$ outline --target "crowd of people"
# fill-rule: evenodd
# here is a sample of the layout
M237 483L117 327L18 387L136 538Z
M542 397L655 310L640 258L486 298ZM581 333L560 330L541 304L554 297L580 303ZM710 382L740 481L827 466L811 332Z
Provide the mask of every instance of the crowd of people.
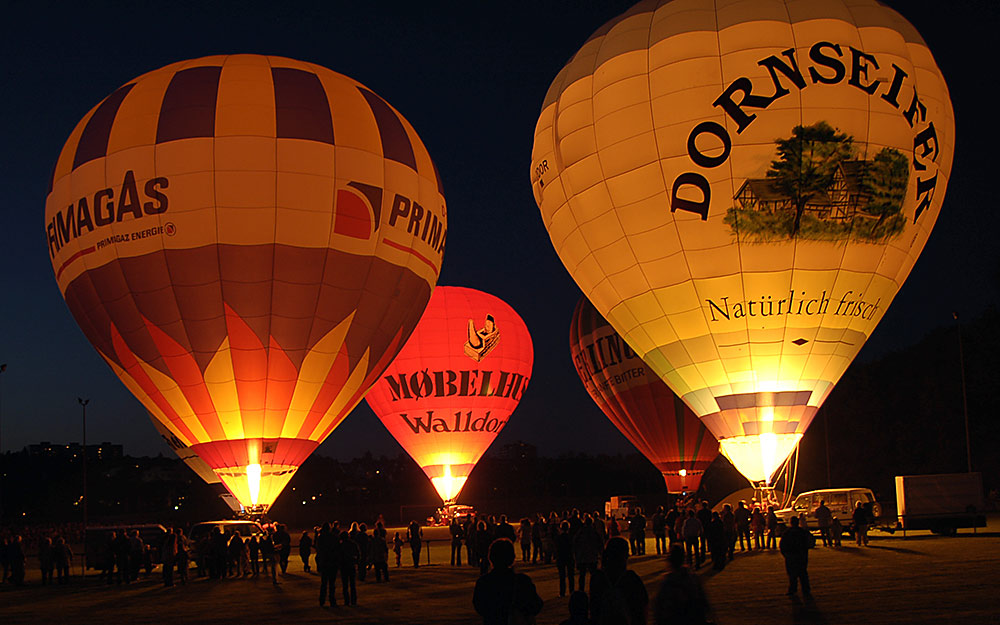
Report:
M451 566L476 566L480 573L472 603L485 623L529 622L543 605L528 574L513 570L518 545L522 565L555 565L559 578L559 597L569 596L569 619L564 623L643 623L651 606L657 623L703 621L711 611L694 571L709 563L719 571L740 551L779 550L784 557L790 596L800 589L809 599L808 551L815 545L805 515L792 519L779 538L779 523L773 507L747 506L745 500L713 512L707 502L687 502L668 509L657 508L648 520L639 507L620 517L571 510L532 515L511 523L505 515L470 514L450 522ZM302 532L295 546L286 526L273 522L247 534L217 526L194 542L181 528L169 528L154 545L144 540L139 530L109 530L88 560L107 584L135 583L143 571L148 578L157 564L161 564L163 585L186 584L192 564L197 576L214 580L265 577L278 586L295 548L306 573L315 572L319 582L319 604L335 606L338 575L343 605L358 605L358 586L371 572L376 583L389 582L390 551L397 567L403 566L403 551L408 547L413 567L420 567L424 541L423 528L416 520L390 538L381 516L370 531L364 522L342 525L335 520ZM4 583L23 584L29 554L37 554L43 584L68 584L73 555L65 528L0 534L0 552ZM646 554L647 527L651 529L655 554L667 556L668 571L652 604L642 581L628 567L629 556ZM823 501L813 515L825 546L840 547L843 529ZM868 512L859 505L851 520L858 545L867 545Z

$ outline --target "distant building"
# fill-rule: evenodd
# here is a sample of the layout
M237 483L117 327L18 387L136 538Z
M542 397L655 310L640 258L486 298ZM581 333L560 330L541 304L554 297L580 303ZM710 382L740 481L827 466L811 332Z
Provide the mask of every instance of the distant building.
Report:
M497 451L496 458L504 460L527 460L537 458L537 447L522 441L506 444Z
M30 457L50 458L54 459L73 460L82 457L83 448L79 443L73 442L66 444L53 444L49 440L27 446L27 452ZM88 460L108 460L124 458L123 446L105 441L99 444L88 444L86 450Z
M833 184L826 192L816 194L806 202L804 210L820 219L845 220L854 217L869 199L863 191L861 183L866 161L860 160L840 161L836 172ZM795 209L795 200L776 187L773 180L768 178L746 180L734 197L744 210L752 210L770 212Z

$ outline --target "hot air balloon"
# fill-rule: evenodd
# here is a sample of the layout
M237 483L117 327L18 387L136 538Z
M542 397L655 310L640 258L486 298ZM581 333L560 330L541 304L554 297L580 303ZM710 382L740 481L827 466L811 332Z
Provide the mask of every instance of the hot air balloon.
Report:
M155 418L205 462L245 508L259 511L268 508L306 458L346 416L390 362L417 323L438 277L446 232L446 208L435 167L415 131L390 105L363 85L320 66L278 57L233 54L175 63L128 82L92 109L73 130L55 165L46 204L46 239L57 283L74 318L105 361Z
M873 0L752 0L724 3L703 0L644 1L598 30L557 75L544 100L534 137L530 182L545 225L560 259L597 310L721 441L722 451L750 481L767 482L798 442L816 412L876 326L917 259L940 212L952 164L955 137L953 112L945 82L921 36L897 13Z
M522 397L530 380L533 357L532 341L524 322L510 306L495 296L473 289L458 287L437 287L415 331L389 367L364 398L388 430L425 473L446 505L455 501L476 464L505 425Z
M656 374L648 372L645 364L586 298L581 298L574 311L570 331L570 350L575 368L589 395L622 434L663 474L668 493L683 494L697 491L705 471L718 454L718 443L696 416L666 385Z

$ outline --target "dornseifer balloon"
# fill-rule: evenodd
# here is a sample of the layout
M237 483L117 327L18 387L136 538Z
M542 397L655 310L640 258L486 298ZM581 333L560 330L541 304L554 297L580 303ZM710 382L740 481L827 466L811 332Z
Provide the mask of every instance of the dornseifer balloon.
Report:
M644 1L599 29L557 75L545 98L535 133L531 167L531 184L554 247L567 269L596 308L720 439L723 452L750 481L766 481L795 446L818 409L878 323L918 257L939 214L951 168L955 138L953 112L945 82L920 34L899 14L873 0Z
M638 356L622 339L586 298L581 298L574 311L570 331L570 349L575 368L589 395L620 432L662 473L669 493L685 494L697 491L705 471L718 454L719 444L695 415Z
M337 426L394 357L415 326L438 278L446 232L446 208L436 171L416 132L390 105L358 82L319 66L279 57L234 54L175 63L128 82L91 110L73 130L56 163L46 204L46 239L56 279L71 312L100 355L157 420L203 459L245 508L269 507L307 456Z
M424 313L411 337L381 378L366 395L366 400L389 431L426 474L445 503L455 501L476 464L505 425L524 393L530 380L533 360L532 342L525 323L510 306L495 296L474 289L442 286L435 289Z

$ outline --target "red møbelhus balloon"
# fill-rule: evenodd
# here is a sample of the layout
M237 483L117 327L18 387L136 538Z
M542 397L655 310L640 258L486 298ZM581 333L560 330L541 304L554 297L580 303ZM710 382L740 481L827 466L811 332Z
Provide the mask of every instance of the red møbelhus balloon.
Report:
M424 313L410 338L380 379L365 396L368 403L395 438L425 472L445 502L454 501L477 462L504 426L520 400L529 382L533 360L532 342L525 323L510 306L495 296L469 288L439 286L434 290Z
M718 454L718 444L697 417L642 360L616 332L584 296L576 306L571 323L570 348L576 370L589 394L616 427L664 476L668 493L696 492L705 470Z

